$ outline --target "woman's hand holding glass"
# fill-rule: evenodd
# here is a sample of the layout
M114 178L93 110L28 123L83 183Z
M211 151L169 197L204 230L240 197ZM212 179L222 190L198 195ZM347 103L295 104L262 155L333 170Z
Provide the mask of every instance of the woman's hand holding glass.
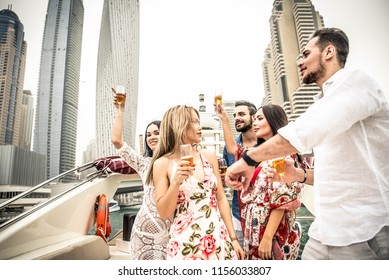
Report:
M194 168L195 167L193 153L192 149L193 151L192 145L188 144L184 144L180 146L180 150L181 162L178 164L177 173L180 172L180 174L185 175L187 180L189 178L189 182L192 183L191 178L190 178L193 174ZM183 179L181 182L182 183Z

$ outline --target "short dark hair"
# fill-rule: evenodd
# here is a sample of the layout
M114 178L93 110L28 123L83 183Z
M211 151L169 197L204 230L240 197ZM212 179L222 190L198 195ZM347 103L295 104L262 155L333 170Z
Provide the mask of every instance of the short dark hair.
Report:
M235 102L235 107L242 106L247 106L250 114L250 116L256 115L254 114L258 111L257 110L256 106L252 103L248 101L242 100L240 100Z
M347 35L341 30L337 28L323 28L315 31L311 37L311 39L318 37L317 44L322 50L330 44L335 46L336 51L339 65L343 68L345 66L349 52L349 41Z
M147 131L150 125L156 125L158 128L159 130L161 121L157 120L153 120L155 121L150 122L146 127L144 139L144 152L143 156L146 157L152 157L153 155L153 150L151 150L147 143Z

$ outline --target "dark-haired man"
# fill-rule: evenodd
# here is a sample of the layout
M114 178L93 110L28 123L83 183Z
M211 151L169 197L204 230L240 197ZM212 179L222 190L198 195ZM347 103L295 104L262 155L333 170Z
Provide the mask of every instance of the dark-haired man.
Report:
M223 131L225 141L232 140L231 150L227 151L227 141L223 151L223 157L226 161L228 167L235 162L235 159L239 159L242 151L253 146L257 143L257 138L252 128L253 117L257 111L256 106L249 101L241 100L235 102L234 114L235 126L236 131L241 133L239 135L235 140L236 143L233 142L233 135L230 127L230 123L227 114L221 104L220 108L219 117L221 120ZM240 245L243 246L243 236L240 218L241 209L240 198L240 192L233 190L232 208L232 212L234 228Z
M315 206L315 219L309 230L309 240L304 248L302 259L389 259L389 159L389 108L388 101L374 79L359 70L350 71L344 68L349 50L348 38L342 30L335 28L325 28L314 32L303 51L298 65L304 84L316 83L322 91L316 96L316 102L303 114L293 122L280 129L276 135L258 147L242 154L242 158L228 169L225 179L227 185L236 189L246 188L250 182L244 178L251 178L257 162L313 149L315 156L315 165L314 174L306 173L300 168L296 181L305 181L307 176L314 176Z

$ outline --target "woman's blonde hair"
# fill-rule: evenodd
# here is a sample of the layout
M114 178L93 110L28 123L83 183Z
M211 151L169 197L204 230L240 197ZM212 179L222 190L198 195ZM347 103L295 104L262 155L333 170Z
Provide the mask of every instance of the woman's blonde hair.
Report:
M177 105L167 110L163 117L161 122L160 129L159 141L158 146L154 152L153 156L150 163L146 179L146 184L150 185L153 181L153 166L155 161L159 158L165 155L170 155L175 153L179 149L181 144L185 143L186 137L186 131L192 124L192 118L191 114L193 110L199 118L199 113L194 107L185 105Z

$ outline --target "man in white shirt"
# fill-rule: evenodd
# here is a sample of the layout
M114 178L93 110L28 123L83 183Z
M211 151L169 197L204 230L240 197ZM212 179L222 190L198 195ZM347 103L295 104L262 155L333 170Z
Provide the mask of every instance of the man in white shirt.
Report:
M302 58L298 65L304 84L316 83L322 91L316 98L316 102L294 122L279 130L277 135L258 147L243 154L241 159L228 169L225 180L227 185L235 189L247 188L249 181L244 178L251 178L255 165L261 161L313 149L315 158L315 166L314 173L298 168L295 174L297 181L313 182L315 193L315 219L309 230L309 240L305 246L302 259L389 259L389 107L388 102L378 85L372 78L360 71L348 71L344 69L349 49L348 38L344 32L335 28L324 28L314 33L302 53Z

